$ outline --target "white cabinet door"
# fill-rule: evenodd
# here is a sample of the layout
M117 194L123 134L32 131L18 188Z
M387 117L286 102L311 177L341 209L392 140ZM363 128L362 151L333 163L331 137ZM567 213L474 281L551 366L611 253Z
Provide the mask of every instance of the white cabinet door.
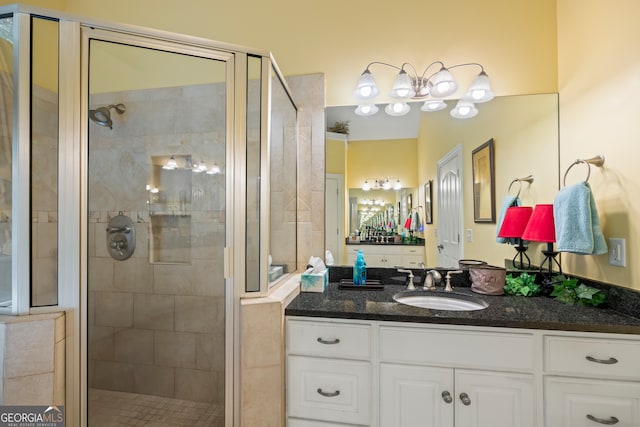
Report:
M545 382L545 425L551 427L574 427L614 425L618 427L640 427L640 383L634 382L610 381L555 377L546 377Z
M453 369L390 364L382 363L380 367L380 426L407 427L449 427L453 426L454 405L453 400L454 394Z
M536 425L536 410L533 375L467 370L456 370L455 377L455 411L456 427L532 427Z

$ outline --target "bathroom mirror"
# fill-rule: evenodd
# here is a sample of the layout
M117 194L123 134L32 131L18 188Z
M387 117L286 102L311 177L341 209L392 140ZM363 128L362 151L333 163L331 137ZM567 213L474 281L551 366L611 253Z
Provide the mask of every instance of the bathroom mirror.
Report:
M486 258L488 248L496 259L512 258L510 245L496 245L494 222L497 218L501 201L506 196L509 183L515 178L531 174L535 175L535 183L525 188L522 195L524 203L550 203L558 187L559 178L558 155L558 95L553 93L496 97L493 101L480 105L478 117L468 120L457 120L450 117L447 110L430 113L420 112L421 103L411 103L412 111L405 117L390 117L381 112L372 117L359 117L354 114L355 106L327 107L326 114L328 127L337 121L349 121L349 135L327 134L326 172L332 176L344 174L343 210L335 213L328 206L326 215L336 215L343 225L340 242L344 242L351 231L348 219L351 215L348 192L350 188L361 187L360 178L352 179L353 166L346 167L347 161L357 143L372 144L367 156L358 155L363 176L379 176L376 172L384 165L387 169L386 174L392 176L409 171L413 174L413 181L406 187L421 189L413 195L413 203L419 210L424 226L422 231L417 232L418 236L425 239L426 263L434 266L437 262L438 195L437 162L457 145L462 145L463 167L462 179L463 207L461 238L464 258ZM474 219L472 151L493 138L494 158L493 185L496 211L480 217L486 221L476 223ZM414 140L414 148L399 144ZM431 206L432 210L426 217L425 206ZM427 198L425 188L427 182L431 195ZM428 217L432 220L431 224L423 220ZM326 230L329 237L333 231Z
M472 171L474 222L478 223L482 222L495 223L495 214L496 210L495 205L495 184L494 145L492 138L472 151Z

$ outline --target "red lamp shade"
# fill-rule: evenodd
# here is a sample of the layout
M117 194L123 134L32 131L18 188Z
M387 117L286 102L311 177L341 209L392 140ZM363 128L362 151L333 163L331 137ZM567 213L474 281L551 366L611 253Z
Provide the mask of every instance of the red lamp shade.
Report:
M524 240L539 242L543 242L552 243L556 241L554 220L553 213L553 204L537 204L534 209L528 224L522 236Z
M533 208L526 206L517 206L515 207L510 207L506 210L504 218L499 232L497 237L504 238L518 238L523 237L523 233L529 221L529 219L532 214Z

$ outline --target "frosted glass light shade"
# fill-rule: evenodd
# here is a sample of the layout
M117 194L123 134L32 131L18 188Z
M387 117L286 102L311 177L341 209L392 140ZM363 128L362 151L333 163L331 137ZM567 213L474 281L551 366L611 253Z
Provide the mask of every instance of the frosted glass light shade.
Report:
M448 96L456 92L458 86L456 82L453 78L451 74L446 68L442 67L440 71L436 73L432 80L432 86L430 90L430 94L434 97L440 98Z
M361 116L371 116L375 114L379 111L379 108L374 104L361 104L363 105L358 105L356 109L355 110L355 114Z
M390 115L393 116L402 116L406 114L410 111L410 106L405 102L395 102L397 103L392 103L388 104L385 108L385 112Z
M410 98L414 96L415 92L413 88L413 84L410 76L402 69L398 74L395 80L391 91L389 94L389 96L402 99L406 98Z
M471 86L468 90L464 97L470 101L476 103L482 103L490 101L494 98L494 94L491 88L489 79L487 74L483 70L474 80Z
M426 100L422 106L421 107L421 111L429 112L438 111L443 109L447 107L447 105L443 100L439 99L433 99L429 100Z
M360 99L371 99L378 95L379 90L372 75L367 68L361 75L358 82L355 92L355 96Z
M473 103L462 99L458 101L456 106L452 109L450 113L452 117L460 119L466 119L474 117L478 114L478 111Z

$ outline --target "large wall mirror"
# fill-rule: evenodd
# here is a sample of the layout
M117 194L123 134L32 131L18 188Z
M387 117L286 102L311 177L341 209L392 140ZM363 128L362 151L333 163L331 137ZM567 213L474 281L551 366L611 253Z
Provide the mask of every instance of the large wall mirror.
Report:
M481 259L493 264L504 265L504 261L513 257L513 246L496 243L496 224L490 221L477 223L474 219L473 151L488 141L493 139L495 201L490 201L496 217L500 215L500 205L507 195L510 182L514 179L530 175L534 175L534 182L523 186L520 196L523 204L551 203L559 187L558 94L535 94L498 97L486 104L479 105L479 113L474 119L462 120L452 118L446 110L430 113L420 112L420 103L413 103L411 113L402 117L390 117L381 112L371 117L359 117L354 114L355 106L327 107L327 127L339 122L349 122L349 135L327 133L326 156L327 183L333 180L339 184L327 185L332 194L337 190L339 203L327 203L326 247L334 253L335 264L346 264L347 243L356 220L362 217L363 204L358 203L363 181L369 178L388 177L402 181L402 190L387 191L384 199L368 191L369 199L384 201L373 213L383 220L395 219L395 225L400 227L406 212L402 213L401 194L411 194L413 207L420 211L422 227L415 232L419 238L424 239L426 267L441 266L438 254L438 228L440 224L438 208L439 187L437 179L437 162L456 148L462 152L462 204L460 237L461 253L464 258ZM538 248L534 244L528 253L535 258ZM427 183L430 188L430 201L423 189ZM424 220L427 214L432 223ZM430 206L431 212L424 211Z

